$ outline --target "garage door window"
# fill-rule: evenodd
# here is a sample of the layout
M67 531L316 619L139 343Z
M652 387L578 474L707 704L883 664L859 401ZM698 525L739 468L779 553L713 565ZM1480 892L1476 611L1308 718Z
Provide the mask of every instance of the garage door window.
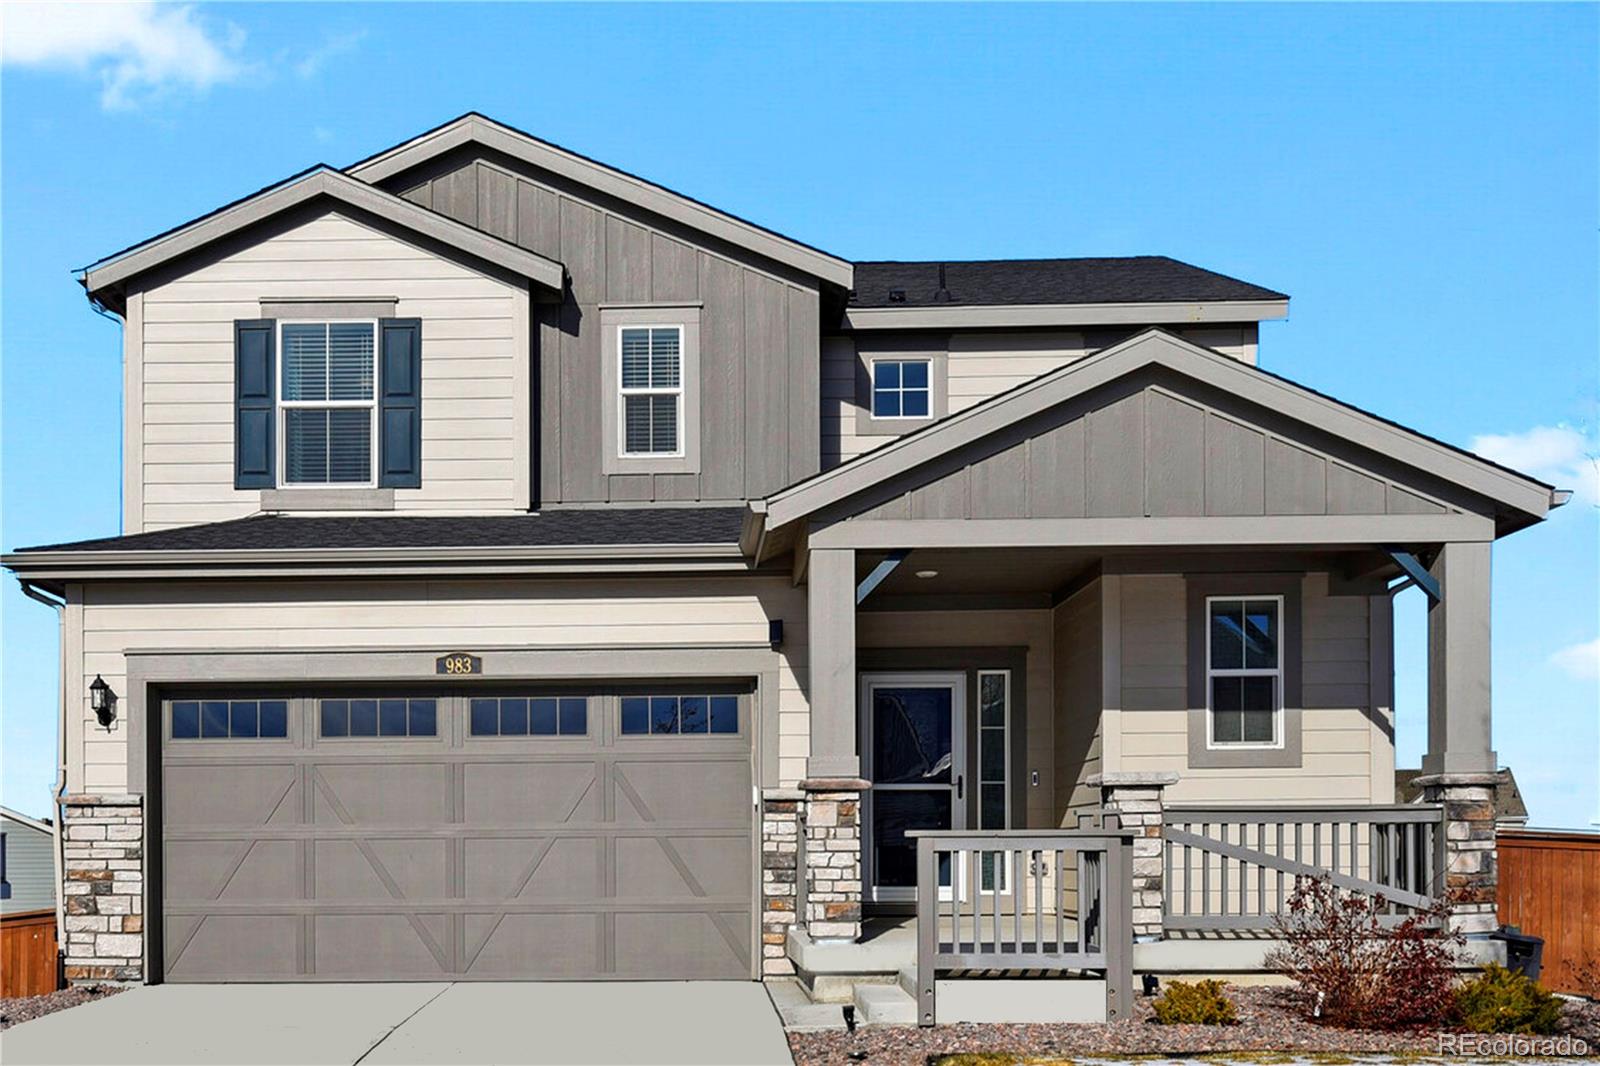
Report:
M621 701L621 732L625 735L714 734L738 734L738 696L644 696L624 697Z
M172 702L171 707L171 734L174 740L245 739L283 739L287 737L287 700L187 700Z
M387 699L325 699L320 701L320 734L323 738L418 737L435 737L437 733L437 700L391 698Z
M471 735L476 736L586 736L588 732L587 698L583 697L492 697L471 699L470 712Z

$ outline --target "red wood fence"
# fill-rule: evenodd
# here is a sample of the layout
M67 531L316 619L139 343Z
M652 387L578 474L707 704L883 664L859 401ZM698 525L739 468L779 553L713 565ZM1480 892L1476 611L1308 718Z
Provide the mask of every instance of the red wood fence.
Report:
M1600 988L1584 987L1586 982L1600 982L1600 834L1519 830L1498 833L1499 867L1498 912L1500 923L1519 926L1522 932L1544 938L1542 984L1556 990L1597 995Z
M47 994L60 987L57 954L56 917L53 909L12 913L0 916L0 997L30 996Z

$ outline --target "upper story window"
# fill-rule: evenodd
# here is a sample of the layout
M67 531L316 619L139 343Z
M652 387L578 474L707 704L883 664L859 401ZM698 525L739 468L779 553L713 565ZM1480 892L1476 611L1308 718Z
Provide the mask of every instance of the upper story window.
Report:
M1282 597L1207 597L1207 681L1210 745L1274 747L1282 743L1280 721L1283 702Z
M928 418L932 410L931 379L931 361L926 359L904 360L877 360L872 363L872 418Z
M374 486L374 457L377 451L378 424L375 379L377 324L376 320L321 322L279 322L282 377L280 397L281 484L288 486L321 485Z
M621 454L625 457L682 455L683 390L683 328L679 326L619 326L619 401L621 405Z

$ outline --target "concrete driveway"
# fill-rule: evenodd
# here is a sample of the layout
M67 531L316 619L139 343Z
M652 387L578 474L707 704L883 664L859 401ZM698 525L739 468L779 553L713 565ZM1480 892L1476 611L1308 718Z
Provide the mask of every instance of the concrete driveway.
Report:
M151 1064L232 1066L246 1064L290 1066L410 1064L572 1064L658 1064L662 1066L789 1066L791 1059L780 1021L762 985L752 982L643 983L466 983L147 986L18 1025L0 1034L0 1059L8 1066L31 1064Z

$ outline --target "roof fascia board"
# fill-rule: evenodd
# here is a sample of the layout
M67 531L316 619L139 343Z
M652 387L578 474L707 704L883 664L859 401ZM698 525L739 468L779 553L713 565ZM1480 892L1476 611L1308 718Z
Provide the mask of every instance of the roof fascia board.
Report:
M811 548L850 548L860 550L1065 547L1163 548L1193 546L1222 547L1302 547L1372 545L1391 543L1480 542L1494 539L1494 521L1479 515L1385 515L1229 516L1033 519L855 519L839 522L811 533Z
M39 831L48 835L54 833L54 827L48 822L23 814L8 807L0 806L0 815L14 822Z
M1161 365L1259 406L1264 406L1350 442L1388 456L1541 519L1549 509L1549 489L1337 403L1284 380L1153 329L1046 375L925 430L911 435L768 498L767 526L775 528L847 497L1147 365Z
M176 232L84 270L83 281L91 295L196 250L212 242L322 195L384 218L560 292L566 275L563 264L529 251L332 170L324 169L271 189L222 212L182 228Z
M236 566L328 563L347 565L415 560L420 552L427 552L427 563L452 562L702 559L739 559L743 556L735 543L651 545L578 545L539 547L496 547L277 549L24 551L0 557L0 564L20 574L51 566L96 564L104 566L129 566L226 564Z
M1102 325L1150 325L1278 320L1288 318L1288 299L1253 301L1108 303L1007 305L959 305L857 308L847 308L842 322L845 328L855 330L954 328L999 328Z
M377 183L467 143L476 142L682 224L707 233L845 289L853 285L853 264L783 237L637 177L581 157L474 114L350 168L348 173L364 182Z

